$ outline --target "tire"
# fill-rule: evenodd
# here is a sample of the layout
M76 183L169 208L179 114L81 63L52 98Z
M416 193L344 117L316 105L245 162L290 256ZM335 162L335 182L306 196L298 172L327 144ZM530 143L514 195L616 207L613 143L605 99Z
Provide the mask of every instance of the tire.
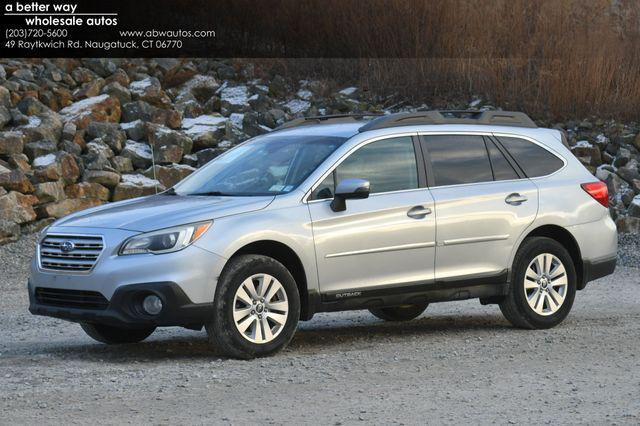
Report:
M390 307L374 308L369 310L373 315L380 319L387 321L409 321L414 319L421 315L426 309L429 303L425 303Z
M509 291L499 305L504 316L514 326L527 329L544 329L554 327L563 321L571 310L575 296L577 284L577 277L574 263L568 251L559 243L552 239L544 237L533 237L525 240L519 249L514 260ZM564 273L558 266L558 261L564 269ZM538 264L534 265L537 258Z
M226 356L242 359L249 359L271 355L283 349L291 340L295 332L300 314L300 298L295 280L284 265L272 258L260 255L241 255L231 259L224 269L218 282L214 302L213 318L206 326L207 333L212 344L220 349Z
M147 338L155 331L155 327L135 329L121 328L100 324L84 323L80 323L80 325L87 335L99 342L107 344L116 344L137 343Z

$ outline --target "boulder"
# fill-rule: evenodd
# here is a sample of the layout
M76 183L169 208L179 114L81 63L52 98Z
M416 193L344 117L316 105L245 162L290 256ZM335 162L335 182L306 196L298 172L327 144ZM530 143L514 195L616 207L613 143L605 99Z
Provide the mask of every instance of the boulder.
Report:
M119 124L107 122L90 122L86 130L86 135L91 139L99 138L107 144L115 153L119 153L121 151L123 144L126 139L126 133L122 130L120 128Z
M73 122L79 129L86 129L90 122L97 121L119 123L121 116L121 107L117 98L105 94L92 97L76 102L60 111L60 113L64 120Z
M6 244L8 243L17 241L20 237L21 231L20 225L14 222L2 219L0 219L0 245Z
M629 216L640 218L640 195L637 195L633 198L632 198L628 206L628 211Z
M148 124L148 140L153 149L154 160L158 163L179 163L183 155L191 153L193 143L191 139L182 133L160 125Z
M174 164L167 166L161 166L157 165L146 170L142 173L149 178L156 179L164 186L168 188L173 186L196 170L195 168L184 164Z
M70 199L69 198L64 200L41 205L36 208L37 212L38 218L45 218L49 217L60 218L75 212L103 204L102 200L86 198Z
M85 170L83 177L83 182L90 182L99 184L104 186L108 188L113 188L117 186L120 181L120 175L114 172L101 170Z
M229 119L217 114L203 115L193 118L187 118L182 121L182 129L185 134L193 140L193 149L196 151L207 148L215 147L220 140L224 137L226 130L226 124Z
M640 174L637 161L632 159L628 161L628 163L623 167L619 167L616 172L622 179L631 184L635 180L640 180Z
M104 201L109 201L110 193L109 189L102 185L94 182L81 182L76 184L70 185L65 188L65 193L68 198L83 198L96 199Z
M56 181L62 179L68 184L75 182L80 175L80 169L73 155L61 151L52 154L48 154L44 156L38 157L33 161L34 173L37 182Z
M171 100L162 89L160 81L154 77L148 77L142 80L131 82L129 87L133 101L138 100L147 102L152 105L163 108L168 108L171 104Z
M132 98L130 91L126 87L122 86L119 82L115 81L104 86L101 91L102 94L106 94L118 99L121 105L131 102Z
M575 146L571 148L572 153L577 157L587 158L588 160L587 164L594 166L598 166L602 164L602 160L600 150L598 147L591 144L587 141L582 140L578 142Z
M121 156L129 159L132 164L134 168L145 168L149 167L152 163L153 159L151 147L148 144L129 140L130 141L126 141L124 148L121 153Z
M197 158L197 163L198 167L201 167L207 163L211 160L224 152L224 149L216 148L208 148L197 152L196 154Z
M139 174L126 174L122 176L122 180L116 187L114 192L113 201L117 201L155 194L157 192L164 191L166 188L158 181Z
M0 219L12 222L19 224L29 222L36 219L36 214L32 206L38 203L38 199L32 195L26 195L13 191L12 191L0 197Z
M22 170L16 169L8 172L2 173L0 169L0 187L4 188L8 191L17 191L23 193L31 193L34 191L34 187L28 178Z
M115 156L110 160L113 168L120 174L132 172L134 170L133 165L131 159L121 156Z
M63 181L56 181L54 182L45 182L36 184L34 194L38 199L40 203L45 203L62 200L66 198L65 190Z
M621 217L616 220L616 225L619 233L629 233L640 234L640 218L636 217L626 216L628 217Z
M7 107L0 105L0 130L4 128L12 119L11 113Z
M232 86L230 87L225 85L219 90L221 109L224 116L234 112L243 112L249 110L249 92L247 86Z
M57 142L61 137L63 126L62 116L54 112L50 112L34 116L29 116L27 122L16 129L23 133L25 143L43 140L48 140Z
M15 131L5 131L0 133L0 155L7 156L5 155L19 154L23 152L24 144L24 136L21 132Z
M6 157L7 161L11 168L18 169L24 172L27 172L31 170L31 166L29 160L27 156L23 154L13 154Z
M190 95L194 97L198 101L204 103L214 95L219 86L216 80L213 76L203 75L198 74L194 76L180 87L176 101L180 102Z
M126 134L127 138L134 141L138 141L146 137L147 132L147 128L145 122L139 119L134 121L126 123L121 123L120 127Z
M123 121L128 122L139 120L163 125L175 129L180 127L182 119L181 115L178 111L167 109L158 108L144 101L137 101L128 103L123 106Z
M57 145L54 141L48 140L39 140L41 141L31 142L27 143L24 148L24 153L33 161L35 158L47 155L53 153L57 151Z

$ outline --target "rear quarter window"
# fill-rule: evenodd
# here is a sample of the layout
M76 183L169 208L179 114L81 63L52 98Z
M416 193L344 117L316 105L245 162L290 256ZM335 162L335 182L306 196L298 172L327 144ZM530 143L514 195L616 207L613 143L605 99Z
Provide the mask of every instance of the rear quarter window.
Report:
M534 143L524 139L513 137L497 137L500 142L513 158L528 177L536 177L545 176L553 173L563 167L564 162L554 154L540 146Z

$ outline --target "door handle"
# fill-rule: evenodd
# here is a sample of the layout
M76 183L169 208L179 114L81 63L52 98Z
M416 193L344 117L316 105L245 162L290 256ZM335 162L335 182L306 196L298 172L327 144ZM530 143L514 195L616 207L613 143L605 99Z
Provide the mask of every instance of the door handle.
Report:
M432 213L432 209L421 206L415 206L408 211L407 214L408 217L416 219L420 219Z
M527 201L528 199L527 197L518 193L512 193L505 198L505 202L508 204L512 205L517 206Z

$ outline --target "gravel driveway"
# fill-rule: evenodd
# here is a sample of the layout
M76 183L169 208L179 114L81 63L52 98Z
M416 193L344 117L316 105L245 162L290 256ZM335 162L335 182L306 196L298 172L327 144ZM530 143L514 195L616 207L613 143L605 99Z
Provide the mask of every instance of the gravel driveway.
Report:
M95 343L73 323L29 315L26 290L27 266L34 241L33 236L0 249L0 424L57 423L251 424L255 423L330 424L498 423L502 424L539 423L640 424L640 279L638 238L627 238L621 249L623 265L614 275L590 284L585 291L579 292L571 316L556 330L526 331L511 328L495 306L481 306L477 300L431 305L419 319L403 324L384 323L364 311L317 315L311 322L302 323L290 347L272 358L251 361L223 360L207 343L205 334L176 328L159 330L144 343L115 347Z

